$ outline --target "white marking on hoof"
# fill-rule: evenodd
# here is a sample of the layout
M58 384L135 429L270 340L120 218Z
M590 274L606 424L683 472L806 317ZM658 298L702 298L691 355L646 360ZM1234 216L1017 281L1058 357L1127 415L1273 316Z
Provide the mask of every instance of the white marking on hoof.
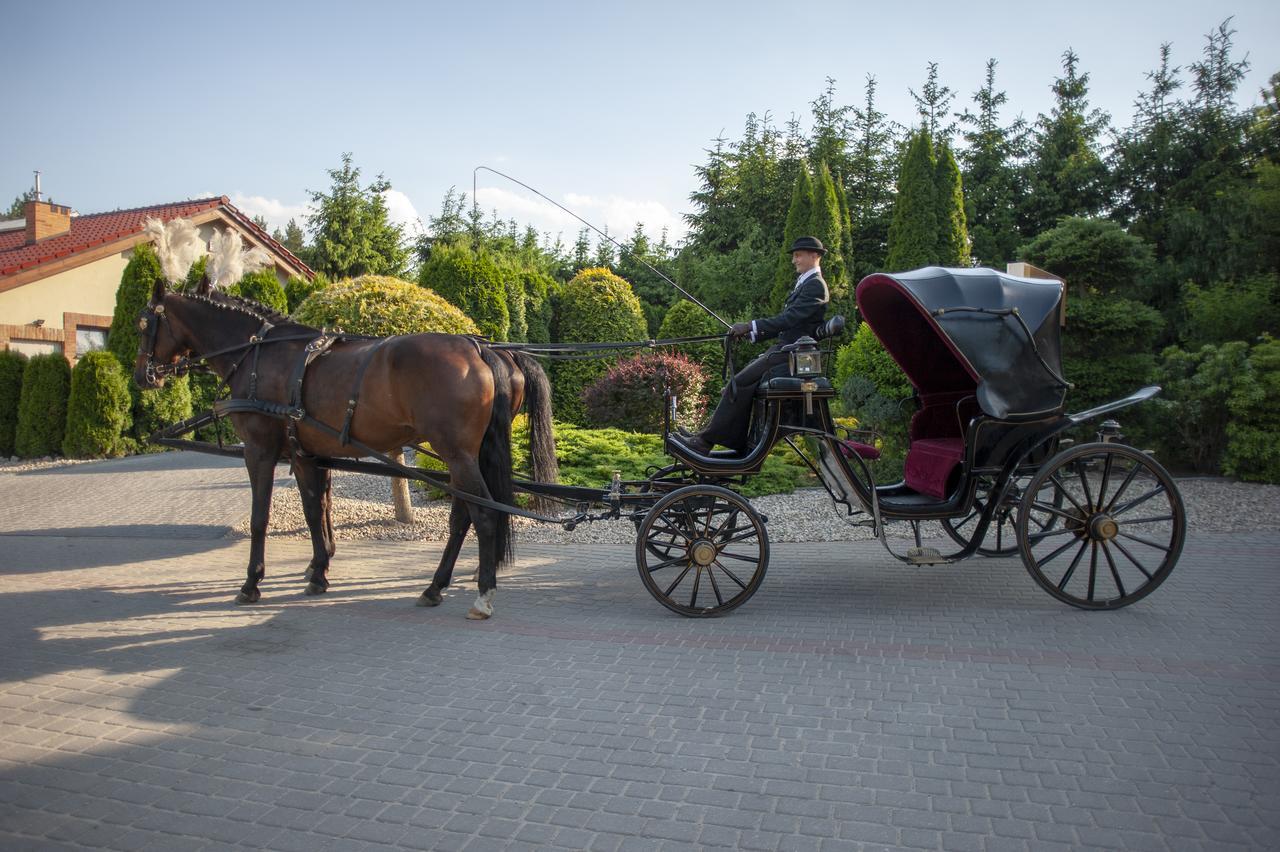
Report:
M493 613L493 600L496 590L492 589L487 592L483 593L478 596L467 614L467 618L473 620L479 620L488 619Z

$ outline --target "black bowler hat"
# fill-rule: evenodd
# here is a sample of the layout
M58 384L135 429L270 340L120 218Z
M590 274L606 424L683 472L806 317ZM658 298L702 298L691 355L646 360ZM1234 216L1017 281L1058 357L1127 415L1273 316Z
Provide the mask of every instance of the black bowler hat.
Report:
M797 251L809 251L817 253L824 256L827 250L818 238L810 236L802 236L795 240L790 250L792 254Z

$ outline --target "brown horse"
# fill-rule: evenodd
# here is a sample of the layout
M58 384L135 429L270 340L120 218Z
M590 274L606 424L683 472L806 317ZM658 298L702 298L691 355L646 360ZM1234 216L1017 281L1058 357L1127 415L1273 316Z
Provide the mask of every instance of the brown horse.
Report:
M468 336L414 333L387 339L341 340L307 367L300 400L307 415L338 432L348 414L349 398L359 398L350 421L349 438L381 453L395 453L403 446L426 441L445 462L455 489L509 505L513 498L510 438L512 416L526 399L529 404L532 474L539 481L554 482L557 474L548 381L537 361L523 353L492 349ZM322 334L253 302L210 290L206 280L191 296L168 291L161 280L139 319L141 338L134 376L141 388L156 387L188 363L205 357L210 368L228 384L232 398L287 403L291 380L309 342ZM330 472L317 466L316 457L360 457L363 451L303 419L297 421L295 442L290 440L287 419L253 411L237 411L229 415L242 441L252 490L251 543L247 577L236 602L257 603L265 570L265 543L275 465L282 460L291 461L313 547L306 594L322 594L329 586L327 571L335 549L330 512ZM483 619L492 615L497 568L512 557L509 514L455 498L449 520L450 534L436 574L417 602L425 607L439 604L469 527L475 525L479 544L478 597L467 618Z

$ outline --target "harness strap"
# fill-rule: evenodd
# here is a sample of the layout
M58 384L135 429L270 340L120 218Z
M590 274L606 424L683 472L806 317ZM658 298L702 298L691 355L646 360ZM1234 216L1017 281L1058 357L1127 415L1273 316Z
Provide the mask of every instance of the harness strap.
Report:
M374 357L383 346L395 337L387 337L382 339L367 352L360 365L354 380L343 422L338 439L343 446L347 446L351 443L350 438L350 431L365 374Z

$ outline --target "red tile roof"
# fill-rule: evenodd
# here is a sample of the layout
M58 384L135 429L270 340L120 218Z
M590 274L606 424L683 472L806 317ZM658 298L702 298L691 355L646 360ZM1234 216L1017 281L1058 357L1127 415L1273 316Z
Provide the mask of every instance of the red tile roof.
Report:
M310 271L304 263L231 204L226 196L216 197L71 217L71 229L65 234L45 239L31 245L25 244L25 229L0 232L0 278L36 267L41 264L141 233L146 219L155 218L165 221L192 216L220 207L244 228L252 233L279 256L291 260L298 268Z

